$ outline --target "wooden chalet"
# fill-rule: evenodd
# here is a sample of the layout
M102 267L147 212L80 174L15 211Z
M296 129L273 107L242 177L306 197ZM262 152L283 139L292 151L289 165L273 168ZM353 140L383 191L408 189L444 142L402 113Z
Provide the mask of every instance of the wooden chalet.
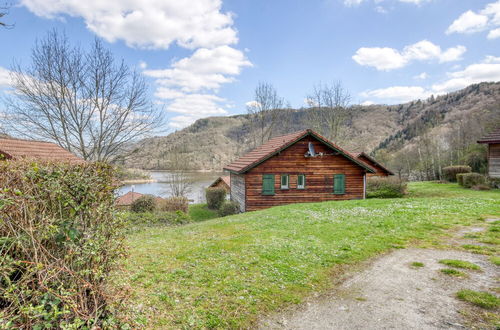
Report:
M352 153L356 158L364 162L369 165L369 166L375 170L375 173L367 173L367 177L374 176L390 176L394 175L394 173L381 164L372 157L368 155L364 152L356 152Z
M208 187L211 188L224 188L228 194L230 191L230 176L222 176L218 178Z
M65 162L74 163L80 163L85 161L55 143L31 140L27 140L10 138L0 138L0 160L36 159L36 160Z
M500 127L498 127L489 134L477 141L479 143L488 145L488 152L487 156L488 160L488 176L492 178L500 178Z
M366 174L374 174L378 171L367 163L360 159L311 130L304 130L274 138L246 154L224 168L230 175L230 188L231 200L238 202L242 212L256 210L284 204L310 202L317 202L335 200L364 199L366 195Z

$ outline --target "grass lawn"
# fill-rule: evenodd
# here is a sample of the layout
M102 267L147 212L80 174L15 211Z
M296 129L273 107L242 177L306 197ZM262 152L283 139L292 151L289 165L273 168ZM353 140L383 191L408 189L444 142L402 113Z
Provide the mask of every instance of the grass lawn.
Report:
M353 264L394 248L404 247L414 242L433 243L444 230L456 225L468 225L481 221L486 216L500 216L500 191L475 191L462 189L455 184L413 183L409 186L410 196L402 199L376 199L289 205L175 227L147 228L130 234L128 238L132 253L126 263L126 276L120 277L130 285L132 292L132 305L137 308L138 321L149 327L200 328L228 327L233 328L248 327L262 314L291 303L297 303L310 293L328 288L345 266Z
M206 204L190 204L189 207L189 215L192 220L192 221L197 222L212 219L219 217L218 216L217 210L213 210L209 209L208 208Z

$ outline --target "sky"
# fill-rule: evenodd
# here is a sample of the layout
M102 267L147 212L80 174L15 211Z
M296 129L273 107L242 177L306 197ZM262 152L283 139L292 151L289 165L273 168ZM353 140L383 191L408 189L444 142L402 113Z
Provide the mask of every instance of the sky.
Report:
M97 36L119 58L123 58L129 67L142 73L148 82L152 101L166 112L169 128L173 130L183 128L200 118L245 113L246 107L253 99L254 90L259 82L271 83L293 108L304 107L307 96L318 83L328 84L340 81L350 91L353 104L394 104L451 92L482 81L500 81L500 0L220 0L14 0L4 21L14 26L9 29L0 29L0 90L9 91L9 69L13 63L29 65L32 45L54 28L65 32L72 44L86 46Z

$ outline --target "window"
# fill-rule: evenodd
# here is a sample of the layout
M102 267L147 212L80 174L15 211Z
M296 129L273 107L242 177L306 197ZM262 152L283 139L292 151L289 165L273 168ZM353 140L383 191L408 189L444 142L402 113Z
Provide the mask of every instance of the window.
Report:
M285 174L283 175L281 175L281 189L289 189L289 175Z
M263 178L262 195L274 195L275 191L274 192L275 176L272 174L265 174L264 173Z
M345 194L345 175L343 174L335 174L334 177L334 194Z
M305 175L303 174L299 174L297 178L297 189L305 189Z

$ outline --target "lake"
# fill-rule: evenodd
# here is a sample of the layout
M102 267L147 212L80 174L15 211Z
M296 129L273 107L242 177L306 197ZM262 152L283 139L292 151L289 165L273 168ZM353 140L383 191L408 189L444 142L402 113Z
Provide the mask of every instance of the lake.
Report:
M171 197L171 190L168 182L168 175L172 172L164 171L150 171L151 178L158 182L131 184L124 185L117 189L117 195L120 196L132 190L139 193L146 194L150 194L162 197ZM191 188L186 197L196 203L205 203L205 189L220 176L224 173L210 172L190 172L186 174L193 183Z

